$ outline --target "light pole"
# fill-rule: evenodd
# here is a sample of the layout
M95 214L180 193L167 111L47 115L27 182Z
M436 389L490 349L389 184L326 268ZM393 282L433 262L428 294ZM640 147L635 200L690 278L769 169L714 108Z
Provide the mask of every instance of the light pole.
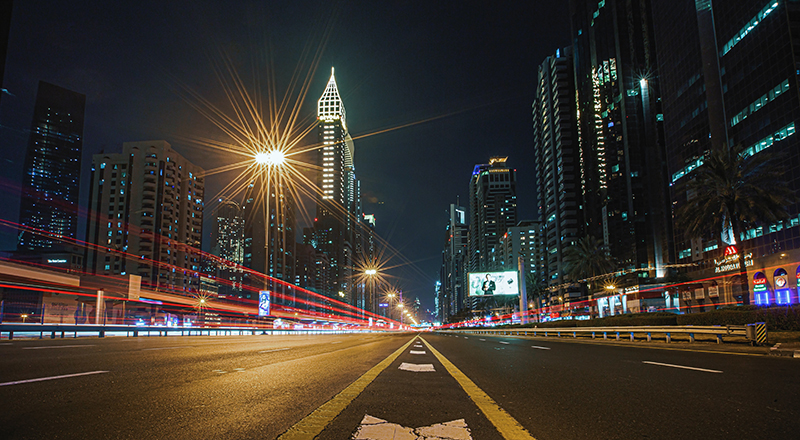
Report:
M367 293L369 300L364 302L369 304L368 309L373 313L375 313L374 307L375 291L375 277L377 273L377 269L373 268L365 269L365 274L367 278L368 287L370 288L368 293ZM365 303L365 309L367 306Z

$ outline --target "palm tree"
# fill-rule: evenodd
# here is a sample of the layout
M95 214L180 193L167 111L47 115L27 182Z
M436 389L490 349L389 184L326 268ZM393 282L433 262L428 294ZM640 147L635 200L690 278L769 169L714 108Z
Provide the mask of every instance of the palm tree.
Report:
M789 215L786 206L796 203L797 198L785 183L785 176L780 163L782 157L770 154L754 154L739 145L729 148L713 148L702 165L693 171L689 179L679 187L679 192L686 192L688 201L676 210L676 226L685 232L686 237L721 237L724 230L731 228L735 240L739 242L738 255L741 288L744 305L749 304L749 285L745 263L745 243L742 239L746 229L761 224L770 224L787 219Z
M539 309L541 306L541 298L547 291L547 286L538 275L528 272L525 277L526 292L530 300L536 305L535 309ZM536 316L538 319L539 314L537 310Z
M577 281L611 272L616 266L615 262L603 240L602 240L589 235L579 240L575 245L568 247L564 250L563 258L565 266L565 277Z

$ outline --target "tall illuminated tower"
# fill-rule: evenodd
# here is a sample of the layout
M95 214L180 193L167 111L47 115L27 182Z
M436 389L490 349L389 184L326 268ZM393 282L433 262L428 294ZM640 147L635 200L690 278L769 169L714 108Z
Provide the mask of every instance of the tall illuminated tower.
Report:
M28 147L26 152L20 209L20 224L68 239L76 238L78 218L78 204L85 103L86 96L40 80L38 88ZM25 231L20 236L18 246L19 251L39 251L52 249L60 244L60 239Z
M359 185L355 175L353 142L348 130L344 105L340 96L332 67L330 80L318 102L318 139L322 147L318 151L318 163L320 167L317 176L317 184L319 188L317 204L317 216L314 226L318 249L327 255L330 261L332 285L328 287L329 293L349 302L353 301L352 290L355 232L361 218Z

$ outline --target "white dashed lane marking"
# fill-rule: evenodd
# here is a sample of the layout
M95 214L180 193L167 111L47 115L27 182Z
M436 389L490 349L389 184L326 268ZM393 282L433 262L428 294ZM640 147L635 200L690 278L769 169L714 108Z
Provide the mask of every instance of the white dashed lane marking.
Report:
M505 345L509 344L509 342L503 341L499 341L500 344L507 344Z
M550 350L550 348L549 347L537 346L532 346L532 348L543 350Z
M486 341L486 339L478 339L481 341Z
M91 347L95 345L93 344L84 344L80 345L70 345L48 346L28 347L24 347L21 349L27 350L50 349L70 348Z
M288 350L291 349L287 347L285 348L280 348L268 350L260 351L257 353L268 353L282 351Z
M668 367L683 369L713 373L723 373L723 371L719 370L706 369L702 368L694 367L663 363L648 361L643 361L644 364L648 364L653 365Z
M68 378L90 375L108 373L108 371L93 371L89 372L71 374L31 379L10 382L0 383L0 386L5 386L36 382L52 380Z
M424 351L420 351L412 350L411 349L410 354L415 355L423 355L427 353Z

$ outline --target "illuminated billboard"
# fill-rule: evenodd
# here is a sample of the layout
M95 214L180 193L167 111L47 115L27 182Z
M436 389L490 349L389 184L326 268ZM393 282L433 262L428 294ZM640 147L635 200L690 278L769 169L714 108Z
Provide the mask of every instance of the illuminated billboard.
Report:
M270 291L259 291L259 297L258 316L268 316L270 313Z
M469 284L469 296L500 295L519 295L518 278L517 271L506 271L504 272L477 272L468 274Z

